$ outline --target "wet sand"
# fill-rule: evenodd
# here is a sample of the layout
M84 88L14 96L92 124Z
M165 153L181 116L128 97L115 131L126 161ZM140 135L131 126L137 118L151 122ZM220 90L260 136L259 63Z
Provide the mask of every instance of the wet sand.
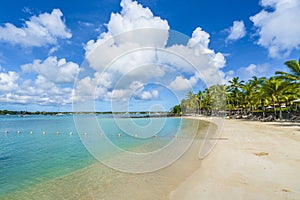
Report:
M170 199L175 200L181 200L186 199L190 200L209 199L245 199L273 199L300 199L300 124L285 122L261 122L226 119L221 132L221 137L224 140L219 140L216 146L209 156L202 160L201 167L189 177L175 190L170 195ZM210 118L200 117L200 119L210 121Z

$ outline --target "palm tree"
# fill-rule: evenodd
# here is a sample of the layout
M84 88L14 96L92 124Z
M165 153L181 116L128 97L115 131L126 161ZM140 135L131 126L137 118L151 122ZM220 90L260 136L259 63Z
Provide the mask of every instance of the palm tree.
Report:
M251 88L250 92L251 92L250 96L252 97L249 99L250 106L253 106L253 109L255 109L260 105L262 104L262 109L264 113L264 100L261 95L261 89L263 85L266 80L266 78L265 77L261 77L259 78L255 76L253 76L246 84L246 85L249 84L249 89Z
M253 111L254 93L255 89L254 85L252 85L249 81L241 87L242 91L243 101L245 108L250 108L251 113Z
M300 58L298 62L295 60L291 60L284 63L289 69L290 71L290 73L282 71L276 71L275 74L280 76L277 77L283 78L292 82L296 82L299 83L300 79Z
M186 96L186 98L187 98L185 103L186 103L187 110L189 110L189 112L194 112L196 115L197 105L197 98L196 94L193 94L190 90Z
M197 94L196 95L196 99L198 103L198 110L199 108L198 113L199 114L201 114L201 109L202 105L201 105L203 98L203 92L199 90Z
M182 99L180 104L181 110L183 114L187 112L189 105L189 104L188 100L184 99Z
M262 93L265 98L269 98L272 101L274 109L274 113L276 116L276 102L279 106L280 108L280 112L279 116L281 120L282 117L282 113L281 106L282 99L285 94L289 93L288 88L289 90L290 84L290 82L289 82L277 77L271 77L265 82L262 88Z
M241 92L241 88L243 85L244 81L239 81L239 77L234 77L232 80L228 81L231 85L229 87L229 91L232 96L232 98L229 98L233 100L231 103L232 103L234 108L236 109L239 108L239 107L241 103L241 96L242 96Z
M279 71L277 71L275 72L278 78L280 78L290 82L290 86L289 87L290 91L289 95L285 95L286 104L288 105L290 101L299 97L300 83L300 60L299 58L298 62L295 60L290 60L286 62L285 63L289 70L289 72Z
M207 115L211 112L212 105L211 107L212 98L211 91L207 88L201 93L203 94L202 105L206 112L206 116Z
M219 111L223 110L222 111L226 110L226 106L227 102L226 103L227 91L227 87L224 85L214 85L209 88L209 89L211 93L211 102L214 109L214 110Z

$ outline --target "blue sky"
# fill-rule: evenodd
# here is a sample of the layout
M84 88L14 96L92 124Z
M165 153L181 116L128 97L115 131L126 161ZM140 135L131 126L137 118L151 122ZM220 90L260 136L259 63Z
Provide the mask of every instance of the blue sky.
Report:
M277 70L287 70L283 63L291 59L299 60L300 30L299 14L300 4L298 0L248 0L241 2L237 0L213 0L193 1L161 0L157 1L143 0L136 1L126 0L94 0L84 1L74 0L71 4L67 1L19 1L14 0L3 2L0 11L0 109L21 110L72 111L72 102L78 103L88 99L92 95L96 103L90 107L100 111L119 110L148 110L160 108L165 111L178 102L190 90L196 91L208 85L222 83L236 76L246 80L254 76L271 76ZM150 39L150 32L147 39L164 50L156 54L156 61L152 56L153 52L141 51L121 57L117 62L104 72L102 66L128 51L133 50L130 42L138 43L137 49L143 47L145 38L135 37L134 41L119 43L113 37L128 31L135 35L140 28L166 29L175 40L185 39L186 44L181 43L181 47L175 46L165 46L167 38L164 31ZM196 70L191 70L187 63L183 63L170 55L166 56L163 51L179 53L189 61L195 61ZM111 40L116 46L112 49L104 43ZM128 64L134 66L125 68ZM89 64L83 66L84 61Z

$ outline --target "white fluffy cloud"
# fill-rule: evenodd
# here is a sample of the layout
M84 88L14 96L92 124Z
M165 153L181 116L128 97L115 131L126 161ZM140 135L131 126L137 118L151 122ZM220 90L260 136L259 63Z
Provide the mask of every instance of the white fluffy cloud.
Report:
M274 74L272 70L270 70L270 65L266 63L264 64L250 64L250 65L246 67L242 67L237 70L234 75L235 76L237 76L241 78L241 80L245 80L246 81L250 79L254 76L261 77L267 77Z
M0 102L10 103L25 104L50 105L63 105L70 104L72 101L71 96L72 92L72 88L68 87L63 88L48 80L44 77L39 74L34 81L30 80L23 80L17 72L10 71L7 73L0 73Z
M137 100L138 99L145 100L150 100L158 97L159 95L159 94L158 90L153 90L149 91L143 91L140 93L136 95Z
M62 12L58 9L53 9L52 13L43 13L37 16L33 16L27 21L22 25L24 26L20 28L10 23L6 23L4 26L0 26L0 41L4 42L8 42L14 44L18 44L27 47L36 46L34 47L39 47L50 44L57 44L57 39L61 38L62 39L67 39L72 37L70 30L68 30L62 18L63 16Z
M92 40L87 43L85 47L87 60L90 66L97 73L87 74L77 82L75 93L79 100L89 96L105 100L127 100L132 97L142 100L149 100L154 98L158 98L159 94L157 88L145 87L148 83L157 83L175 91L181 91L188 90L197 84L200 80L208 85L219 83L224 80L225 75L221 70L225 65L225 59L224 55L209 48L210 39L210 35L199 27L194 30L191 38L184 37L180 34L171 31L167 21L153 15L150 9L142 6L135 1L129 0L122 0L121 5L122 9L120 13L112 13L109 21L106 25L107 31L100 34L97 40ZM106 73L110 80L108 85L101 84L103 78L97 74ZM139 83L139 89L133 88L133 83ZM102 95L94 95L96 90L100 90ZM107 82L104 78L103 82Z
M197 53L201 54L202 53L212 53L212 50L208 49L208 47L210 40L210 35L204 31L199 27L198 27L193 31L192 36L192 37L188 42L188 46L191 48L195 48L199 51Z
M193 86L197 83L198 79L195 77L194 76L189 78L190 79L185 78L181 76L177 76L174 81L171 82L169 86L172 89L176 91L181 91L192 90Z
M229 34L227 38L227 41L232 41L237 40L243 38L246 34L246 29L243 21L234 21L232 26L229 28Z
M86 55L91 67L100 73L104 70L111 75L111 83L112 88L104 88L109 92L105 99L122 99L126 100L132 96L143 100L147 100L158 97L158 90L144 91L143 86L149 81L160 81L160 83L177 91L190 89L190 85L194 86L201 77L206 79L211 84L219 81L220 70L225 64L224 56L220 53L216 53L208 47L210 41L209 34L202 30L200 27L196 28L187 44L179 45L166 46L169 33L169 27L167 21L153 15L149 8L144 8L135 1L127 0L121 1L122 11L112 15L107 27L107 32L100 34L98 41L89 41L86 46ZM133 80L141 83L143 89L138 92L132 92L131 84ZM187 73L192 78L188 79L184 77L183 73ZM142 28L152 28L151 31L140 29ZM158 47L159 49L149 49L146 47ZM173 70L164 66L173 66ZM93 81L93 77L85 78ZM126 33L123 31L132 31ZM122 36L118 36L121 32ZM81 87L79 83L78 87Z
M44 61L38 60L34 60L33 63L22 65L21 68L23 72L28 73L34 72L39 74L43 76L49 80L55 83L73 83L79 70L79 66L75 63L71 62L68 62L63 58L59 60L55 57L50 56L45 60Z
M59 59L56 57L50 56L44 60L37 59L30 63L21 66L21 73L13 72L0 72L0 102L23 103L29 103L41 105L71 104L72 97L77 101L94 98L108 101L112 100L125 101L131 98L138 100L147 100L158 99L163 87L175 91L184 91L196 86L201 80L208 85L218 83L223 80L225 76L221 69L224 67L226 61L224 55L209 48L210 35L199 27L193 31L191 38L182 38L182 36L171 31L167 21L153 14L151 10L132 0L121 0L122 11L118 13L112 13L109 21L106 25L107 30L99 35L98 39L89 41L85 46L86 58L89 67L83 70L74 92L72 84L77 74L80 70L78 65L63 58ZM12 24L8 23L0 27L0 41L30 47L57 44L57 39L67 39L72 37L71 33L67 28L62 18L63 14L59 9L55 9L50 13L44 13L37 16L33 16L19 28ZM32 77L33 72L35 79L22 80L22 75ZM50 50L50 54L57 50L56 46Z
M103 32L96 41L90 40L85 47L86 53L86 57L89 62L90 66L100 74L107 70L103 73L110 77L110 85L92 85L97 82L96 79L101 79L101 83L103 77L99 77L97 73L90 77L83 78L85 82L79 81L76 90L77 93L84 92L84 96L88 94L80 89L80 84L86 84L93 88L102 88L103 91L107 91L107 95L101 97L105 99L125 99L130 97L130 95L136 95L137 98L147 100L151 97L156 97L157 92L149 91L144 91L138 95L131 92L132 82L149 81L153 76L162 77L166 72L159 66L154 65L156 57L155 51L146 49L139 50L141 47L153 45L157 47L164 47L167 41L169 26L167 21L153 15L149 8L145 8L135 1L127 0L122 0L121 5L122 9L120 13L112 13L110 20L106 26L108 32ZM119 82L117 86L111 88L112 84L116 85ZM149 28L158 30L148 31ZM131 52L126 54L123 52ZM144 66L146 64L152 66ZM95 91L93 89L87 91ZM117 36L122 33L122 36ZM115 62L111 63L112 59Z
M98 47L102 45L104 49L105 47L118 44L118 46L124 44L124 43L133 45L138 44L157 44L157 46L164 46L168 36L167 31L169 28L168 22L154 15L149 8L145 8L140 4L135 1L129 0L122 0L120 4L122 8L121 13L112 13L110 19L110 20L106 26L108 32L103 32L96 41L90 40L85 47L87 57L95 49L101 50ZM147 28L163 30L166 30L165 36L162 38L160 32L156 33L154 30L151 35L143 35L142 30L140 34L133 34L130 32L139 29L147 29ZM131 49L133 47L124 45L119 48L111 48L112 52L108 54L109 58L127 49ZM123 34L122 37L116 37L120 34L127 32L126 36ZM146 36L148 36L146 40Z
M109 33L113 36L119 35L118 34L137 29L146 28L148 28L169 29L168 21L164 20L163 20L159 17L153 15L153 14L149 8L144 8L140 3L139 5L136 1L128 0L122 0L121 3L122 10L121 13L112 13L111 16L110 20L107 26ZM150 40L152 39L150 38L146 38Z
M300 43L300 39L299 35L300 31L300 0L262 0L261 4L264 8L262 11L255 15L250 18L256 28L259 37L258 44L268 49L270 57L280 57L282 53L284 56L289 55L292 50L299 48ZM272 11L269 11L269 8L272 8Z
M6 91L10 91L16 89L18 87L18 83L17 82L19 78L19 76L16 72L10 71L7 73L0 73L0 91L4 92Z
M220 83L224 81L224 74L221 69L225 66L226 61L224 55L221 53L215 53L215 51L209 48L210 37L208 33L204 31L199 27L194 30L192 36L186 45L174 45L166 48L168 52L166 55L158 56L161 62L170 64L174 66L177 71L181 73L180 77L187 72L189 77L193 77L193 81L191 83L197 82L201 79L207 86ZM183 88L188 88L183 86L177 89L179 90L183 90ZM176 90L174 86L179 84L173 84L172 88ZM176 56L180 54L180 57ZM193 86L196 84L190 84ZM178 77L178 75L173 77ZM186 75L184 75L186 80ZM175 81L175 78L172 80Z
M145 87L144 84L138 81L134 81L126 88L115 88L110 92L109 92L106 94L104 94L104 98L108 100L121 101L127 101L131 98L133 98L141 100L150 100L154 98L157 98L159 94L160 93L156 90L145 91Z
M48 57L45 61L38 60L34 60L33 63L27 64L21 66L22 73L10 71L6 73L4 72L0 73L0 102L10 103L25 104L48 105L64 105L72 103L72 93L73 89L72 87L77 74L79 70L79 66L72 62L68 62L64 59L59 59L59 60L55 57ZM32 76L32 72L37 74L35 79L24 79L24 75L28 76Z

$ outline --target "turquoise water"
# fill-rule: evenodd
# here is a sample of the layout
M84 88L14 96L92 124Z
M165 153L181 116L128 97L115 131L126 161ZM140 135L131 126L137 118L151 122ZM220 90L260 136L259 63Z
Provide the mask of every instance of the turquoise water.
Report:
M12 116L1 116L0 119L0 190L0 196L6 193L25 188L66 174L86 166L95 162L95 161L84 148L78 135L77 135L72 116L28 116L24 117ZM55 135L58 130L61 135ZM72 131L74 134L71 136L68 134ZM46 133L44 136L42 132Z
M83 132L77 133L72 115L54 116L41 116L28 116L24 117L12 116L0 116L0 197L5 195L11 193L57 178L91 165L97 162L88 152L82 143L81 139ZM129 150L133 147L140 146L145 146L146 143L156 140L152 136L156 134L163 139L161 145L163 146L172 140L172 135L177 131L181 124L181 119L173 118L163 118L151 119L147 118L127 119L120 119L117 123L111 118L106 118L98 115L97 119L102 129L101 132L105 134L116 146ZM87 132L86 137L91 137L91 131L99 131L84 121L84 116L82 120ZM156 126L146 127L152 121L159 124L163 121L164 125L162 128L155 130ZM117 133L122 133L122 139L117 137ZM139 137L131 137L136 134ZM55 134L58 130L59 135ZM151 151L151 148L147 150Z

